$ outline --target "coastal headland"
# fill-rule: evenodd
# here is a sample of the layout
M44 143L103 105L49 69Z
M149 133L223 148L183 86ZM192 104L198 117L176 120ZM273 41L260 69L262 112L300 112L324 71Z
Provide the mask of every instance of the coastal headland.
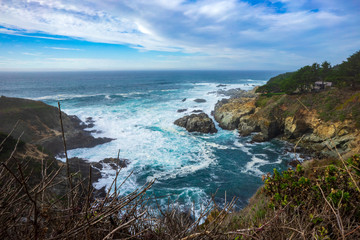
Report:
M61 113L65 131L62 132L59 117L59 109L38 101L1 96L0 101L0 155L2 171L11 181L7 182L2 177L3 189L4 225L12 223L9 204L17 193L21 193L19 200L29 199L24 205L20 205L16 210L30 209L30 215L14 218L15 224L26 224L32 229L44 231L42 236L47 236L48 227L44 219L50 218L47 212L51 209L54 223L61 219L68 219L61 233L51 226L51 236L85 236L79 231L90 229L100 236L107 238L102 229L106 229L119 238L132 237L134 228L140 239L173 239L198 239L209 236L209 239L231 239L241 237L248 239L314 238L319 239L355 239L359 238L360 166L359 150L360 142L360 92L356 76L354 81L347 82L353 71L348 72L345 63L323 74L326 64L303 68L294 73L283 74L273 78L265 85L250 91L238 89L224 89L219 85L218 94L228 97L217 102L212 114L219 127L228 130L236 130L239 136L251 136L252 142L262 142L277 138L293 143L294 151L302 151L312 156L311 160L293 163L293 168L280 172L274 168L274 173L262 176L264 184L249 201L248 205L240 211L232 211L234 201L225 202L224 208L215 204L201 216L206 219L202 223L176 208L158 209L161 217L150 214L144 195L154 181L140 190L123 197L116 192L110 197L110 192L100 188L93 196L92 184L102 178L102 169L107 168L120 169L126 167L129 160L117 158L107 158L95 164L79 158L67 159L68 164L55 159L54 155L63 156L64 146L62 136L63 132L69 148L87 148L109 142L111 138L95 138L86 129L95 123L90 119L84 123L77 117ZM188 131L203 134L218 134L211 117L204 113L187 115L174 122ZM61 183L49 185L44 168L44 164L48 171L56 173L51 180L56 179ZM77 195L72 185L74 179L79 181L77 189L85 190L86 195ZM302 76L303 71L318 78L323 81L311 82ZM55 202L64 203L66 207L59 210L53 207ZM74 218L83 225L71 226ZM50 194L45 196L42 191L48 188ZM60 212L65 214L63 218L58 218ZM78 196L77 204L71 202ZM100 221L102 226L93 228ZM200 97L197 103L205 103Z

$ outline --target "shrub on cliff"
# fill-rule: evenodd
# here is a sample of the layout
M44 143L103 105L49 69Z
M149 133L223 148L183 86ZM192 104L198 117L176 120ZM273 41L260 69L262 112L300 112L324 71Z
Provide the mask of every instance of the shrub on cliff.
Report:
M359 187L360 181L360 162L359 155L356 155L346 161L339 161L334 164L308 169L306 173L302 166L298 165L295 170L291 169L280 173L275 169L273 175L265 180L264 192L270 199L269 207L275 211L282 211L284 214L281 219L282 223L282 228L287 230L285 236L294 234L307 239L313 238L320 239L344 239L348 237L352 239L358 239L360 236L360 231L358 231L360 219L360 191Z

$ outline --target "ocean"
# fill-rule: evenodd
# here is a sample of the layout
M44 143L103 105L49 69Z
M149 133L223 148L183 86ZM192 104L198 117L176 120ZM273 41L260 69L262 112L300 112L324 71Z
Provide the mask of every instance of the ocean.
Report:
M55 72L33 73L0 73L0 95L40 100L55 107L60 100L63 112L77 116L83 121L90 117L95 121L92 134L96 137L107 137L116 139L108 143L91 148L75 149L68 152L69 157L78 157L94 162L111 157L116 157L119 149L121 158L129 159L129 165L120 172L119 182L121 182L133 171L132 175L121 188L121 192L125 194L141 186L151 179L157 180L148 193L153 195L163 204L170 200L175 201L182 208L193 208L197 211L213 197L219 206L224 205L225 197L229 200L233 197L238 197L236 208L242 208L262 184L261 176L276 168L282 170L287 168L292 155L286 152L287 144L279 140L261 143L251 143L251 137L242 137L235 131L222 130L215 121L219 133L211 134L189 133L184 129L173 124L175 120L195 110L202 110L210 116L216 102L226 97L215 92L220 89L240 88L246 90L263 84L279 72L263 71L120 71L116 72ZM115 174L114 170L108 168L103 171L101 180L95 184L95 188L109 187ZM194 102L198 98L206 99L204 103ZM188 109L184 112L178 113L177 109Z

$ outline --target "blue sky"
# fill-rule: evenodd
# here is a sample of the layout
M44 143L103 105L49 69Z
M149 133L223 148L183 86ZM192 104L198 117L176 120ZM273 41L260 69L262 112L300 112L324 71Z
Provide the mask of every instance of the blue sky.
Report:
M239 70L295 70L304 65L327 60L334 64L340 63L356 51L360 50L360 0L197 0L0 0L0 71L124 70L195 69Z

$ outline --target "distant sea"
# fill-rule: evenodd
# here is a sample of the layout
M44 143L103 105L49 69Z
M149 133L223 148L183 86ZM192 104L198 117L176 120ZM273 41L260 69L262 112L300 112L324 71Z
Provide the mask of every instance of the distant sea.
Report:
M216 94L217 89L241 88L247 90L263 84L279 72L259 71L121 71L117 72L58 72L36 73L0 73L0 95L38 100L54 106L60 101L64 112L71 115L76 115L83 121L90 117L95 121L95 126L89 130L97 130L92 134L96 137L107 137L117 139L111 142L88 149L77 149L69 151L69 157L79 157L94 162L110 157L116 157L119 149L121 158L130 159L129 166L121 171L119 183L131 172L135 171L122 188L123 193L131 191L143 185L146 181L157 179L149 193L155 195L161 201L176 200L181 207L188 208L194 205L197 211L211 199L212 194L216 193L215 199L219 205L223 204L226 191L226 198L238 197L237 207L241 208L262 184L261 175L272 171L273 168L285 169L291 156L285 152L285 143L278 140L262 143L251 143L251 137L240 137L236 130L232 131L223 130L215 123L219 131L215 134L205 134L189 133L184 129L172 124L175 120L195 110L202 110L210 116L216 102L226 96ZM104 169L103 178L94 186L98 188L110 185L116 171L110 169ZM206 99L205 103L195 103L196 98ZM177 109L188 109L178 114Z

